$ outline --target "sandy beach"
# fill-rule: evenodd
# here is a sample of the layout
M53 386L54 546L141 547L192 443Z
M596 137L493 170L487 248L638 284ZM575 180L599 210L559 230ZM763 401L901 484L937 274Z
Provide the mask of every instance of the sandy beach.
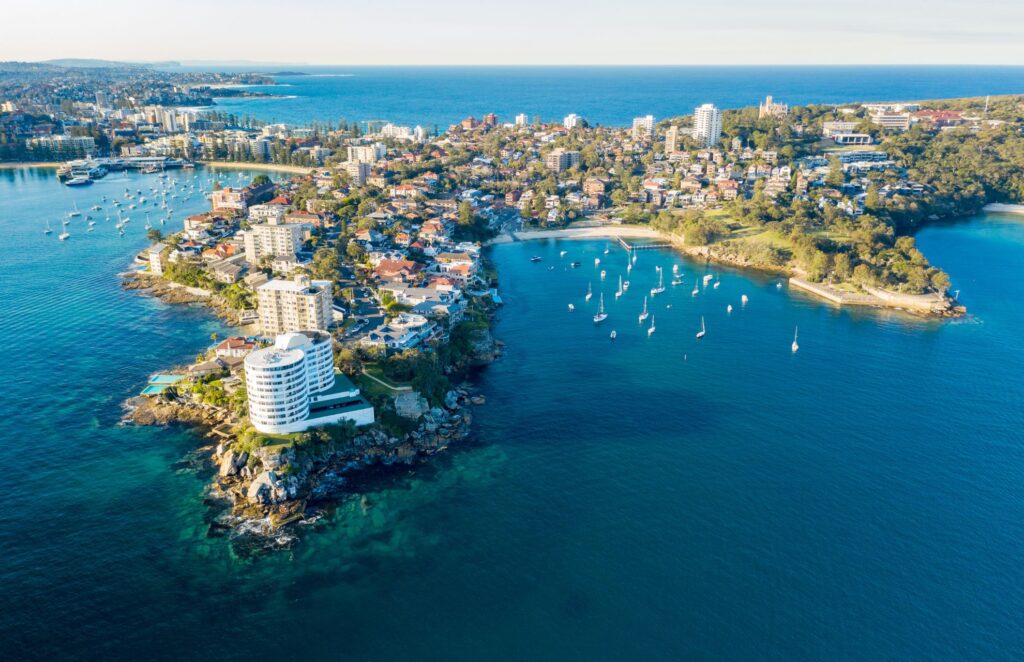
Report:
M983 207L983 210L987 212L1007 213L1016 214L1024 214L1024 205L1017 204L997 203L989 203Z
M223 169L248 170L289 173L292 174L305 175L317 168L310 167L292 166L278 164L216 161L210 161L208 162L197 162L197 165L201 165L207 167Z
M0 170L18 169L25 168L44 168L53 169L58 168L61 164L57 162L5 162L0 164Z

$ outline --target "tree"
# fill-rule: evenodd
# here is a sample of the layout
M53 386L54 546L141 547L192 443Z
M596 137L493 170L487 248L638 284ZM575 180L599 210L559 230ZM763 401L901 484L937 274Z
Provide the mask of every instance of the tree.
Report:
M845 178L842 165L838 158L832 155L829 159L829 170L825 180L827 185L834 187L839 187L844 183Z
M474 210L470 202L468 200L462 202L459 207L458 216L458 224L465 226L472 225L475 220L475 215Z
M253 178L251 186L256 187L264 186L264 185L272 183L270 177L265 174L259 174Z
M147 231L147 239L151 242L155 243L161 241L163 237L161 230L158 228L152 228Z

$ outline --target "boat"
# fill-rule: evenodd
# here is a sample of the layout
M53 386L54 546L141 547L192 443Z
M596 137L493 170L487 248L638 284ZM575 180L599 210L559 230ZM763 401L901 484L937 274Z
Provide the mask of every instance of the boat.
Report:
M50 226L49 222L47 220L46 226L44 230L44 234L47 235L52 234L52 229Z
M652 316L652 321L651 325L648 329L647 332L648 336L651 336L655 331L655 321L653 317Z
M92 211L98 211L102 210L102 207L99 205L93 205L91 208Z
M71 178L64 182L66 186L81 186L90 185L94 182L87 176L76 176Z
M531 262L539 262L543 259L539 256L535 256L537 255L533 256L530 259Z
M799 347L797 339L798 331L798 327L795 327L794 336L791 346L791 351L794 353L798 351Z
M65 230L60 233L59 238L62 241L64 241L70 237L70 234Z
M733 308L731 304L727 305L727 314L731 314Z
M627 263L627 273L630 273L632 268L632 263Z
M713 289L718 289L720 286L720 281L715 281L713 285Z
M776 287L778 289L782 289L782 282L780 281L781 282L777 282Z
M611 340L615 340L617 336L617 332L614 330L612 330L610 334L610 338Z
M748 295L743 294L742 296L741 294L741 304L745 305L746 304L747 304L749 300L747 296Z
M570 303L569 302L568 307L569 312L573 312L575 309L574 304Z
M606 242L605 250L604 248L603 254L608 255L609 253L609 249L607 244Z
M606 272L605 270L601 270L600 274L600 278L603 282L605 280L606 276Z
M92 220L90 220L87 225L90 227L95 226L96 222Z
M645 295L644 300L643 312L639 316L639 322L641 323L646 320L649 316L647 305L647 298Z
M637 255L634 249L631 260L632 265L633 264L635 264L637 260Z
M595 267L599 266L601 261L600 258L595 258L594 263Z
M627 280L622 282L622 288L623 292L625 292L629 290L630 285L630 281Z
M677 286L683 284L684 280L681 276L675 276L671 282L672 287L673 286Z
M85 232L90 233L94 231L94 227L90 225Z
M604 309L603 298L603 292L600 296L600 302L599 309L598 313L594 315L593 320L595 324L602 322L607 319L608 316Z
M615 298L618 298L622 296L623 292L623 284L621 276L619 278L619 285L618 289L615 294Z
M67 216L70 218L73 217L77 217L81 215L81 213L78 209L76 204L73 201L73 210L69 212L68 212Z
M650 293L652 297L658 294L665 292L665 288L663 284L663 276L661 271L659 269L659 283L657 287L650 290Z
M559 253L560 257L564 257L567 253L567 251L563 250Z
M708 284L713 278L712 274L708 274L703 277L703 285L706 287Z
M67 226L70 222L70 220L68 219L63 219L62 222L62 226Z
M585 301L589 301L592 297L592 290L591 285L592 284L588 283L588 288L587 293L585 297Z
M692 290L691 295L696 297L699 293L699 281L695 281L694 289Z
M673 264L672 270L674 275L679 273L679 268L678 264Z
M703 338L706 334L706 330L704 321L704 317L702 315L701 320L701 330L695 335L698 340Z

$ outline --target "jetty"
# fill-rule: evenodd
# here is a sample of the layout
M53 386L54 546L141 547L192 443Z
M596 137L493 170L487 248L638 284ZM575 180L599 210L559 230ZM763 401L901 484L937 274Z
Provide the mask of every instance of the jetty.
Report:
M672 248L672 242L666 239L654 239L647 241L639 241L629 242L621 234L615 237L618 243L628 252L644 250L649 250L665 248Z

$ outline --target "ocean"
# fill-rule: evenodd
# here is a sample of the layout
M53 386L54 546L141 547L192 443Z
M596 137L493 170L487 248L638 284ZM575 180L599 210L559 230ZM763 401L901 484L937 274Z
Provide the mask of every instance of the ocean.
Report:
M67 189L45 170L0 170L0 327L4 341L4 506L0 513L0 638L10 658L313 658L389 660L652 659L1020 659L1024 654L1024 512L1023 307L1016 288L1024 253L1024 220L1010 215L986 214L925 228L917 243L934 264L948 271L970 315L955 321L925 321L890 312L836 309L757 274L701 264L663 250L643 251L627 275L627 254L613 242L551 240L505 244L488 250L499 271L504 300L494 334L506 343L506 354L477 377L487 404L476 409L472 439L419 467L361 475L333 514L307 529L294 549L249 556L206 532L213 512L203 499L211 468L192 454L199 440L184 430L119 426L122 400L140 391L149 373L189 360L226 329L204 309L170 305L120 289L117 275L147 243L138 210L123 238L90 207L102 198L155 186L155 176L113 174L90 188ZM649 302L657 330L650 337L637 320L643 297L657 282L656 265L665 268L668 291ZM68 242L58 242L59 220L73 206L99 217L93 234L73 219ZM172 203L171 231L206 203L196 196ZM596 327L590 319L602 291L610 319ZM694 281L707 273L722 284L691 295ZM255 173L218 173L220 180L240 184ZM632 285L619 301L613 297L621 273ZM173 175L209 183L209 170ZM674 263L686 282L668 285ZM790 352L794 328L799 327L800 351ZM708 336L695 339L703 315Z
M548 121L559 121L569 113L578 113L593 124L627 126L634 117L653 114L658 120L691 113L696 106L709 101L725 109L756 105L767 95L790 105L946 98L1024 92L1024 67L972 66L830 66L494 67L316 67L291 67L308 75L275 76L276 85L251 88L278 96L267 98L225 98L216 100L216 109L268 121L305 125L313 121L335 125L340 121L382 120L443 130L467 116L497 113L501 122L511 122L519 112Z

